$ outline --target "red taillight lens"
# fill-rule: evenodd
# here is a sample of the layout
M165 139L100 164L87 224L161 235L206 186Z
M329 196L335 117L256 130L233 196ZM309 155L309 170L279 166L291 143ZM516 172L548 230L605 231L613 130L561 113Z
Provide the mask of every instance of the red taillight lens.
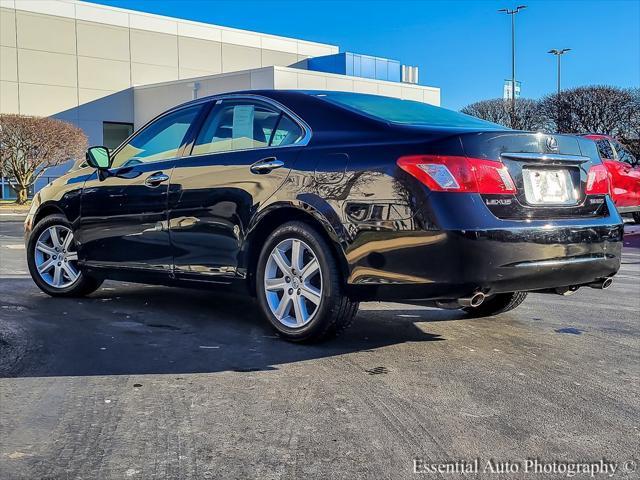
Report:
M610 184L608 171L605 165L599 164L601 165L595 165L590 168L588 172L586 190L586 194L610 194Z
M490 194L511 194L517 192L514 183L506 168L503 164L496 161L456 156L422 155L400 157L397 162L398 166L432 189L430 190Z

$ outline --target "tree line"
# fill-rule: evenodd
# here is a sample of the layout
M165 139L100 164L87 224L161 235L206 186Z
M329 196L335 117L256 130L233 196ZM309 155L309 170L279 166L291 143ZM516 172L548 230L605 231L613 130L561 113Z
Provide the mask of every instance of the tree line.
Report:
M562 91L560 94L549 95L539 100L529 99L516 99L514 110L510 101L499 98L475 102L463 108L462 112L476 117L518 130L540 131L550 133L582 134L587 133L605 134L615 137L629 148L636 157L640 158L640 88L625 89L608 86L585 86Z

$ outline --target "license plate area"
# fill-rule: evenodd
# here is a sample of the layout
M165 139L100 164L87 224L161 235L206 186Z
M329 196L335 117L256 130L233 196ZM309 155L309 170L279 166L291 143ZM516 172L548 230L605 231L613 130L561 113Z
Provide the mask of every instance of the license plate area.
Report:
M565 168L533 168L523 167L523 179L526 201L531 205L574 205L578 203L578 192L573 183L572 176L570 170Z

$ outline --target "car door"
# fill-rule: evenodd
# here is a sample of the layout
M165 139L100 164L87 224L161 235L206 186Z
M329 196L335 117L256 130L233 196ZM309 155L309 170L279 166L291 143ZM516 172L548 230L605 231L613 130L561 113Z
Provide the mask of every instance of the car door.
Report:
M170 236L173 247L175 273L177 277L225 281L242 274L237 269L240 248L253 214L284 182L299 152L308 128L273 104L251 98L232 97L217 102L210 112L193 144L191 155L177 162L170 184L169 215Z
M613 141L612 144L616 154L619 165L619 173L620 179L624 186L626 193L626 199L625 206L635 207L640 205L640 166L637 160L623 145L616 141Z
M617 160L617 156L611 141L607 138L599 138L596 142L600 156L610 175L611 183L611 195L614 202L617 207L622 207L628 205L629 201L629 193L627 188L626 179L622 171L623 165Z
M202 109L202 105L195 105L167 113L148 124L114 153L111 168L107 171L94 173L85 183L82 194L80 219L76 234L79 245L79 259L88 266L96 268L144 270L168 275L172 267L172 254L167 224L167 209L169 180L176 160L180 155L193 125Z

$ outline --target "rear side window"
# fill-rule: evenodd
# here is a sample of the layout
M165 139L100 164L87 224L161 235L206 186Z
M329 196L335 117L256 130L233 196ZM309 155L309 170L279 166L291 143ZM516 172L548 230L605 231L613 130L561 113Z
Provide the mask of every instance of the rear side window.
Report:
M170 113L154 121L143 129L114 156L113 167L128 166L149 162L175 158L189 128L201 109L201 104Z
M302 133L300 127L278 110L262 103L240 100L226 100L213 109L206 120L196 140L192 153L194 155L206 154L220 152L263 148L269 146L281 146L293 143L301 137Z
M635 166L637 162L634 156L629 152L618 142L613 142L613 144L617 153L618 159L619 161L624 162L630 165Z
M273 137L271 142L271 146L284 146L293 144L302 138L303 132L299 125L292 120L287 115L283 114L278 123L276 129L273 133Z
M343 92L318 92L314 95L336 104L388 122L401 124L469 128L489 130L506 130L504 126L485 121L472 116L420 102L374 95Z
M596 141L596 146L597 144L599 154L602 159L615 159L614 153L610 143L607 139L601 139Z

